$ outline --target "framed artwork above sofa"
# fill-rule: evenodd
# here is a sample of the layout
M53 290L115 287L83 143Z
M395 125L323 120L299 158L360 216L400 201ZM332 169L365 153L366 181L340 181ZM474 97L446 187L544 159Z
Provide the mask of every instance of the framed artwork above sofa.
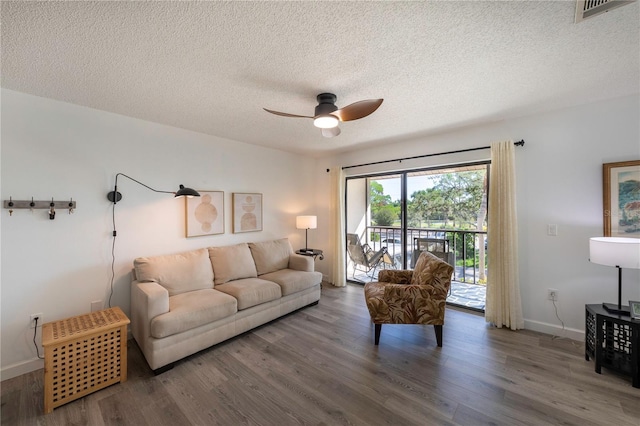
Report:
M224 191L208 191L198 190L201 196L190 198L185 196L185 227L186 237L192 237L219 234L223 234L225 230L224 225Z
M253 232L262 231L262 214L263 198L261 193L233 193L233 199L232 203L233 211L233 233Z

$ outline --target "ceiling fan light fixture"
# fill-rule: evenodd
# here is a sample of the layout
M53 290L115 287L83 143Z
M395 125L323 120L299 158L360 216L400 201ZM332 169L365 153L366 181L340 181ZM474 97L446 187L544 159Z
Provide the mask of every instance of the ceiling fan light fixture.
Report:
M333 115L329 114L323 114L325 115L320 115L314 118L314 125L319 128L324 129L334 128L338 126L339 122L338 118Z
M286 113L263 108L265 111L275 115L296 118L313 118L314 126L322 130L322 135L327 138L338 136L340 133L339 123L361 119L373 113L382 103L384 99L374 99L362 100L351 104L339 109L335 104L337 98L335 94L329 93L322 93L316 96L318 104L315 108L313 116L308 116Z

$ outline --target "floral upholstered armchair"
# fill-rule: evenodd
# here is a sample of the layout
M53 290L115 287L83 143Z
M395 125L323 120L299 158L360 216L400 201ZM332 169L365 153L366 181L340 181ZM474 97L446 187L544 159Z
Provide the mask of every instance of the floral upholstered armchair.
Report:
M381 270L378 276L379 282L371 282L366 284L364 288L365 299L372 321L375 325L375 344L378 346L382 324L425 324L434 325L436 336L437 346L442 348L442 329L445 313L445 302L450 286L453 267L429 252L422 252L413 270Z

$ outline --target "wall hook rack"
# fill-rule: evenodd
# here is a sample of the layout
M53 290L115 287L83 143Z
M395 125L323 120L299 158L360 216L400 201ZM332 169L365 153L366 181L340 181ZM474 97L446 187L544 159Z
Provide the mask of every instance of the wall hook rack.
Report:
M10 215L14 210L21 209L45 209L49 210L54 209L68 210L71 214L77 208L76 203L73 199L62 201L57 201L52 198L51 200L29 200L13 200L11 196L9 200L4 200L3 207L10 210Z

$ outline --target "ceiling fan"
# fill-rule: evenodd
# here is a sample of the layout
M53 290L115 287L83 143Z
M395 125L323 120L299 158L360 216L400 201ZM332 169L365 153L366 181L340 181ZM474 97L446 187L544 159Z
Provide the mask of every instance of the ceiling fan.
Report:
M303 118L310 118L314 120L314 126L321 128L323 137L333 137L339 135L341 131L338 125L340 121L350 121L366 117L375 111L382 103L384 99L372 99L359 101L339 109L335 104L337 98L335 94L329 93L322 93L317 96L318 105L315 108L315 112L314 116L308 116L298 115L275 111L264 108L265 111L277 115L286 117Z

